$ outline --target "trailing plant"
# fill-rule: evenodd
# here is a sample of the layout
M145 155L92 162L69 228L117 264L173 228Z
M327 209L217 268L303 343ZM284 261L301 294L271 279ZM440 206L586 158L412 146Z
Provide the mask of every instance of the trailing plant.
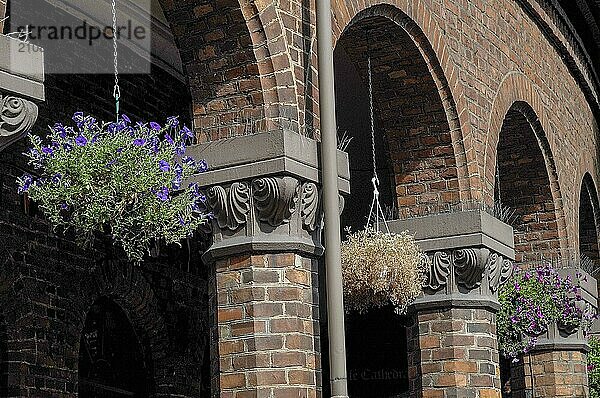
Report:
M597 336L592 336L589 340L590 351L587 356L588 368L589 387L590 393L590 398L600 398L600 340Z
M503 355L515 360L521 354L527 353L537 344L537 337L547 331L549 327L555 323L562 329L571 333L580 328L586 333L596 316L582 298L579 284L580 280L574 281L568 276L563 278L551 264L528 270L522 270L516 269L514 274L500 290L499 294L500 308L497 318L499 349ZM578 273L575 278L579 279L583 276Z
M80 244L91 245L96 231L109 234L114 242L122 246L130 260L140 262L153 241L176 243L191 235L208 217L204 203L205 199L194 182L184 187L182 182L194 174L206 171L206 161L197 161L186 155L186 147L193 138L193 133L186 127L181 125L177 117L170 117L163 126L155 122L133 124L125 114L118 123L102 123L78 111L73 117L74 127L56 123L45 138L30 134L31 149L25 154L38 175L25 174L17 180L19 193L25 193L37 203L55 228L73 229Z
M421 294L425 275L424 265L421 261L422 254L411 235L405 232L400 234L378 232L370 228L349 234L347 240L342 243L341 252L344 295L345 310L364 313L370 308L393 305L398 313L404 312L409 304Z

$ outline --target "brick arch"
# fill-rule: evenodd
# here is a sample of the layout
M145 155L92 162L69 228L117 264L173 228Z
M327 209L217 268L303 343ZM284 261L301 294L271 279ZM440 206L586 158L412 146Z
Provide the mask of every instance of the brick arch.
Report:
M289 88L294 81L286 48L284 31L276 15L274 2L257 6L254 1L239 0L197 0L182 2L159 0L173 33L180 52L192 99L194 126L200 140L205 141L270 130L280 125L284 108L297 109L295 94Z
M517 254L517 261L538 261L543 258L555 258L567 253L569 245L560 189L554 159L541 122L533 108L527 102L517 101L511 104L505 115L496 140L496 149L493 154L494 161L497 166L499 179L496 178L496 172L491 172L494 183L494 199L514 210L516 216L512 223L515 230L515 250Z
M600 251L598 239L600 223L600 206L595 183L590 173L586 172L583 177L580 184L581 188L579 193L578 220L579 254L583 254L597 263L600 259Z
M488 129L485 139L484 159L483 168L484 178L482 183L484 191L484 199L488 204L492 204L494 199L494 189L496 181L497 148L503 124L509 111L514 108L522 112L532 128L536 138L538 146L542 152L555 210L559 237L562 249L567 249L569 245L562 195L560 188L558 174L553 155L554 149L548 140L546 132L552 132L553 130L539 94L540 89L521 72L510 72L502 79L493 101L488 124Z
M349 27L363 19L374 16L381 16L389 19L402 28L411 38L427 65L436 86L444 107L452 138L452 142L458 175L460 197L461 201L477 200L481 193L478 188L480 184L478 175L476 154L471 141L464 137L472 137L468 109L458 71L450 56L449 48L444 38L444 33L436 23L428 7L420 0L413 1L401 0L382 4L376 1L370 0L363 2L358 2L350 0L338 0L333 2L333 16L334 46Z
M117 261L103 261L82 281L78 291L79 295L75 301L79 305L72 315L72 322L71 327L75 336L80 336L89 310L96 301L103 297L109 298L124 311L140 340L145 354L151 362L151 375L154 385L152 391L154 397L168 396L170 383L168 379L169 375L165 375L161 372L163 363L166 359L169 348L168 330L159 309L157 300L150 285L144 276L140 267L129 263L124 263ZM77 352L79 352L79 338L75 342Z

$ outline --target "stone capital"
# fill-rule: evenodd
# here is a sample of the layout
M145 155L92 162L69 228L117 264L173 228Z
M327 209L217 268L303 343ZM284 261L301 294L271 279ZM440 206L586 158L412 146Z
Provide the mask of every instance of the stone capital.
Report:
M426 265L427 278L425 283L423 295L417 299L413 305L413 310L454 307L487 308L495 311L499 308L498 297L498 289L512 275L514 255L512 228L487 213L479 210L440 214L394 221L389 224L393 232L407 231L414 234L418 245L424 251L423 260Z
M321 239L322 226L321 189L318 142L291 132L276 131L257 135L235 137L190 147L191 155L198 159L205 159L211 170L195 177L195 182L204 187L208 205L214 216L211 227L213 241L205 256L205 260L211 261L244 253L293 252L309 256L320 256L323 251ZM339 185L340 193L349 193L349 172L347 155L340 151L338 155Z
M38 49L34 51L31 47L24 46L21 41L0 34L0 151L14 142L20 139L32 129L38 117L38 107L36 103L44 100L44 65L43 52ZM23 51L24 47L29 51Z

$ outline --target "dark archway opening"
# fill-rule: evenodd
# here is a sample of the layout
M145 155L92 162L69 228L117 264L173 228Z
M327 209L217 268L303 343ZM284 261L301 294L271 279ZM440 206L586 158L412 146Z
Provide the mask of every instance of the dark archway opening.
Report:
M95 398L148 397L152 392L149 365L149 361L145 358L142 346L127 316L121 308L111 300L107 298L100 298L91 308L86 319L80 342L79 363L79 398Z
M495 184L495 201L515 212L511 221L514 231L516 262L522 266L530 266L543 260L553 261L559 258L560 246L556 213L546 161L539 138L535 133L541 134L541 127L533 111L527 104L518 102L511 107L505 118L500 134L497 150L497 166Z
M429 66L410 35L395 22L383 16L367 16L351 24L339 39L334 52L334 62L336 85L336 115L339 135L345 134L352 139L347 149L349 155L352 193L346 201L341 224L355 231L364 228L373 196L369 90L373 96L377 172L380 182L380 201L390 218L416 216L441 211L441 203L447 204L458 201L458 181L453 148L446 113ZM406 338L406 317L395 314L392 307L371 310L365 314L346 314L347 364L350 396L360 398L404 396L408 390L408 350ZM370 54L372 67L372 88L368 83L368 58ZM324 365L327 365L327 345L323 345Z
M513 214L505 222L510 223L514 230L514 237L516 264L523 268L531 267L547 261L556 262L560 257L560 245L557 219L548 168L549 150L543 136L543 132L534 111L526 103L516 102L509 110L505 117L500 133L497 149L497 158L494 197L497 206L501 206L504 214ZM523 392L525 384L523 366L511 364L511 359L500 357L500 372L503 397L510 397Z
M593 180L589 174L586 174L583 180L580 194L579 217L579 251L582 261L589 262L589 268L595 269L598 265L600 259L600 255L598 243L598 212L599 212L597 195Z

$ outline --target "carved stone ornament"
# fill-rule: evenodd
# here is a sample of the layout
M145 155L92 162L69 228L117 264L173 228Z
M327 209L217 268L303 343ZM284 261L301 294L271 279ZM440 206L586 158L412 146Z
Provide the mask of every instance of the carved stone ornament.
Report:
M5 147L21 138L31 130L37 120L38 114L38 107L33 102L14 96L0 96L0 149Z
M227 190L220 186L214 186L208 189L207 194L207 202L214 215L216 221L219 228L224 229L234 230L238 229L241 225L246 223L247 217L250 207L250 194L248 184L244 182L234 182Z
M454 268L457 276L457 283L471 289L480 286L485 270L485 262L479 258L483 251L487 249L477 249L467 248L463 249L454 250L453 255Z
M427 277L425 287L431 290L436 291L448 284L451 273L455 274L455 283L471 290L480 287L483 280L487 277L489 281L489 288L492 293L496 292L500 286L508 280L512 274L513 270L512 262L497 253L485 248L463 248L451 250L441 250L424 254L421 261L425 263Z
M315 231L320 221L319 214L319 209L320 203L319 192L316 184L312 182L308 182L303 185L301 195L300 208L303 225L308 231Z
M514 269L513 264L511 260L505 258L497 253L491 253L488 259L489 279L489 287L492 292L494 292L498 290L500 286L504 284L510 278L512 274Z
M300 188L298 180L292 177L267 177L254 180L252 184L253 196L256 209L259 220L266 222L275 227L289 221L296 208L296 204L298 200Z
M446 285L450 274L451 259L450 254L444 251L433 252L431 257L424 254L422 260L426 262L428 275L426 287L427 287L433 290L437 290Z

